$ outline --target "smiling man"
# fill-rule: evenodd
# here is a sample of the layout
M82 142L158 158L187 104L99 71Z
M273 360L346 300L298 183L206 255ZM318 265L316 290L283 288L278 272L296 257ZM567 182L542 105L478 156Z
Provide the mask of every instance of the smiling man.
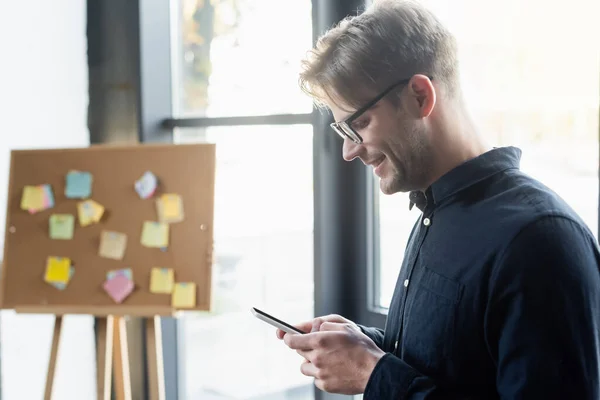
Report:
M285 334L279 330L276 335L305 358L300 371L315 378L316 386L328 392L347 394L364 393L364 399L600 399L600 254L595 237L576 213L553 191L519 170L520 150L514 147L492 148L485 144L466 110L460 86L455 39L436 17L417 3L398 1L377 1L361 15L347 19L323 35L305 62L300 85L320 105L333 113L332 129L343 138L343 158L349 161L357 158L374 169L383 193L410 192L411 203L422 211L412 230L403 260L398 260L400 272L384 330L362 326L336 315L324 316L296 325L308 334Z

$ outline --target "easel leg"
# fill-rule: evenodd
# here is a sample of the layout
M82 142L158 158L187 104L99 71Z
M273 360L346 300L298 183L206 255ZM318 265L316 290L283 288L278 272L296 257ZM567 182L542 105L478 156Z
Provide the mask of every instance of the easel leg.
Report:
M114 338L113 357L114 373L115 395L115 400L131 400L132 398L129 360L126 327L126 322L123 316L114 316Z
M149 395L148 400L165 400L164 369L163 355L162 336L161 323L159 315L154 317L145 319L146 325L147 362L148 377L147 378Z
M55 316L52 343L50 357L48 367L44 400L51 400L52 396L53 383L54 379L57 361L58 350L62 325L62 316Z
M96 319L95 325L97 333L96 335L97 341L96 351L97 369L97 400L111 400L111 385L112 381L111 376L112 370L113 340L114 322L112 317L101 317Z

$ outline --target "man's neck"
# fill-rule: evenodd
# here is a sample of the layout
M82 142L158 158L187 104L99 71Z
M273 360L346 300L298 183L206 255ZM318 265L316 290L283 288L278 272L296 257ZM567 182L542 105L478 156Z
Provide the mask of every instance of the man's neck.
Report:
M453 110L454 114L451 118L444 118L443 114L440 119L440 123L436 130L435 139L432 149L432 153L433 167L426 187L428 187L448 172L467 161L477 157L491 149L491 147L486 143L465 111L461 106L460 108Z

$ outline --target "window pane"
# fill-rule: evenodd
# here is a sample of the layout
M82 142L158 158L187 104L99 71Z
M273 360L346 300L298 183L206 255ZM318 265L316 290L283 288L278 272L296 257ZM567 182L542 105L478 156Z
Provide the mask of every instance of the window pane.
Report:
M515 145L523 150L521 166L523 170L552 188L578 212L597 236L598 219L598 139L600 61L597 54L600 44L600 28L596 20L600 12L600 3L586 0L572 0L567 6L562 2L508 0L499 4L477 0L459 0L451 2L440 0L427 0L426 4L454 31L458 38L464 92L473 116L491 144L495 146ZM380 306L388 307L400 266L407 237L418 214L418 210L408 211L408 196L404 194L388 197L378 194L379 204L381 260L380 264L379 297L374 302Z
M204 130L185 129L175 132L175 142L206 141L216 143L217 153L215 208L215 249L213 311L209 313L186 313L181 322L180 354L186 399L285 399L304 400L313 399L312 381L300 373L301 358L275 337L275 329L252 316L249 310L253 305L292 323L313 318L313 222L312 125L286 126L215 127ZM287 153L280 149L294 149Z
M214 117L241 115L263 115L283 113L311 113L312 107L310 99L301 92L297 84L300 60L312 43L312 29L311 0L282 1L278 0L225 0L219 1L197 0L179 0L180 10L179 26L176 30L176 37L174 57L175 82L174 93L176 115L182 117L191 115Z

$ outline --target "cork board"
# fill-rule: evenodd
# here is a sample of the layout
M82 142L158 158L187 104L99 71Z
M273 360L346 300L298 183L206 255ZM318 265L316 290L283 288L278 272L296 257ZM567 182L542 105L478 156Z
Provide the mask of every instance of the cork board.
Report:
M25 312L61 314L122 315L150 316L155 315L171 315L181 309L172 306L172 295L152 293L149 288L152 267L171 268L174 273L174 282L195 282L196 304L183 309L208 311L211 307L211 281L213 234L215 165L215 144L169 145L156 145L112 146L95 146L74 149L16 150L11 152L4 254L0 298L2 308ZM156 198L166 193L177 193L182 200L184 220L169 224L169 243L167 248L152 248L141 245L142 227L145 221L158 221ZM93 178L90 198L104 207L105 211L98 223L82 227L78 219L77 204L84 200L68 198L65 193L67 173L72 170L89 172ZM33 214L20 208L24 186L50 184L54 197L54 207ZM132 293L119 304L109 296L103 286L108 271L130 267L135 288ZM70 258L75 271L65 289L60 290L45 281L46 265L49 256ZM111 259L99 255L101 236L104 229L126 234L126 248L122 259ZM57 240L49 237L50 217L54 214L72 214L76 217L71 240ZM140 198L133 185L146 171L151 171L160 181L153 198Z

